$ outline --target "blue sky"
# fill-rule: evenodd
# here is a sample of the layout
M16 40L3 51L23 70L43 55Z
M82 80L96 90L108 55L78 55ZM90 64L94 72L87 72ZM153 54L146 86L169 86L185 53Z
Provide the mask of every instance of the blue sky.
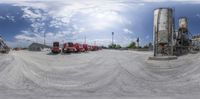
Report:
M200 33L200 1L183 1L149 0L142 0L138 1L128 0L53 0L49 1L41 0L26 0L20 1L18 0L6 1L2 0L4 1L0 1L0 35L5 39L9 46L14 47L18 46L23 47L27 46L33 42L43 43L44 34L46 34L46 43L52 45L50 44L54 41L66 42L70 41L82 43L84 42L84 37L87 36L87 43L92 44L96 43L98 45L107 45L111 43L111 32L115 32L115 43L125 46L132 41L136 41L136 37L140 37L141 45L145 45L152 41L153 31L153 10L157 8L164 7L171 7L175 9L175 13L176 29L178 28L178 18L183 16L189 18L189 31L193 34Z

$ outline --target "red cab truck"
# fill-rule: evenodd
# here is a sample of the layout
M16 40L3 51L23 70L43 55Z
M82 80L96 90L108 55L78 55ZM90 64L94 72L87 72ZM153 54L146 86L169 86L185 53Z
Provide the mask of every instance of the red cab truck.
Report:
M69 43L64 43L63 46L62 52L65 53L67 53L76 52L76 48L75 48L73 43L71 42L67 42Z
M76 48L76 52L84 52L85 50L83 47L83 45L78 43L75 43L74 46Z
M85 51L89 51L89 48L87 44L83 44L83 47Z
M53 46L51 51L53 52L51 53L60 53L61 51L60 47L59 42L53 42Z

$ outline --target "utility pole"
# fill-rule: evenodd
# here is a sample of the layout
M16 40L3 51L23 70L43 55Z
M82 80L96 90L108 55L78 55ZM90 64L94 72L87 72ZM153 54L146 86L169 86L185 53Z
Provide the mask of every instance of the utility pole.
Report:
M114 32L112 32L112 45L114 45Z
M44 45L46 45L46 44L45 37L46 39L45 31L44 34Z
M137 44L139 49L139 36L137 39Z

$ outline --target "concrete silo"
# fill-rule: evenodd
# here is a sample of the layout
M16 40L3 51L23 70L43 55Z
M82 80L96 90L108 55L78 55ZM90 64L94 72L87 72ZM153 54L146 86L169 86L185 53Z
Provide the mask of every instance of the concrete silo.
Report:
M154 27L153 25L154 31L153 35L154 39L154 57L150 57L150 59L159 57L160 58L167 57L168 60L169 56L171 60L171 58L175 58L173 56L173 42L174 28L174 24L173 9L171 8L159 8L154 10Z
M155 10L154 11L154 46L155 44L154 49L154 56L165 55L173 55L173 45L172 47L173 39L173 23L174 25L173 20L173 9L169 8L159 8Z

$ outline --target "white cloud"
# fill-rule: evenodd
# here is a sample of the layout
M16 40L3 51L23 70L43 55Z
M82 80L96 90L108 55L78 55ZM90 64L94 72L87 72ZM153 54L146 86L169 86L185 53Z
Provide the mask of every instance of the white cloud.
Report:
M1 21L2 20L5 20L6 18L2 16L0 16Z
M42 17L41 13L37 10L36 9L34 14L33 10L32 12L29 7L22 8L23 12L24 10L24 15L21 17L26 18L33 18L31 19L41 18Z
M117 24L126 24L127 22L125 18L116 11L111 11L107 10L107 11L100 12L96 11L98 12L94 11L94 12L90 14L91 19L90 17L88 25L89 24L90 24L92 28L93 27L95 29L100 30L112 27L116 25Z
M86 29L82 27L78 29L80 30L77 32L81 33L85 31Z
M148 2L146 3L151 2L192 2L190 3L195 2L200 2L199 0L139 0L135 1L129 0L121 0L125 2L127 2L125 1L129 2L142 3L140 2L144 3Z
M35 0L1 0L0 3L11 4L15 6L26 6L35 8L40 9L46 9L47 7L47 5L42 2L41 2L37 0L33 1Z
M200 18L200 14L196 14L197 17Z
M6 17L7 19L12 21L15 22L15 17L13 16L9 16L7 15Z
M126 28L125 28L122 30L126 33L132 34L134 33L130 30Z
M30 40L39 42L43 43L43 39L44 33L46 33L47 41L50 42L56 40L61 40L59 41L65 40L67 36L68 37L73 40L73 35L78 35L76 34L87 32L90 30L97 30L95 31L111 28L116 24L120 24L124 26L133 24L132 23L132 22L127 19L119 13L124 11L131 6L121 1L101 0L103 1L92 0L94 1L88 0L83 1L79 0L68 0L64 1L50 1L49 2L45 1L6 1L4 2L0 1L2 3L7 3L12 4L15 6L20 6L23 11L23 17L31 22L31 28L24 31L28 31L25 33L23 32L16 36L15 38L19 40L25 39L26 40ZM128 37L124 36L124 38L119 38L122 43L124 44L130 41ZM50 32L46 31L46 27L55 28L59 31L56 32ZM72 19L74 19L74 15L78 21L83 21L83 24L74 23L73 24ZM78 14L88 15L87 16L86 18L82 18L75 16ZM126 34L127 33L132 34L133 32L127 29L125 29ZM44 21L50 21L47 25ZM132 8L137 9L137 5ZM107 41L109 40L101 39L103 41ZM48 18L51 18L51 20L48 20ZM82 38L77 38L80 39ZM91 40L93 43L92 39Z
M0 19L3 20L9 20L13 22L15 22L15 18L16 17L7 15L5 16L0 16Z
M15 38L19 40L34 41L35 40L31 37L29 37L25 35L17 35Z

